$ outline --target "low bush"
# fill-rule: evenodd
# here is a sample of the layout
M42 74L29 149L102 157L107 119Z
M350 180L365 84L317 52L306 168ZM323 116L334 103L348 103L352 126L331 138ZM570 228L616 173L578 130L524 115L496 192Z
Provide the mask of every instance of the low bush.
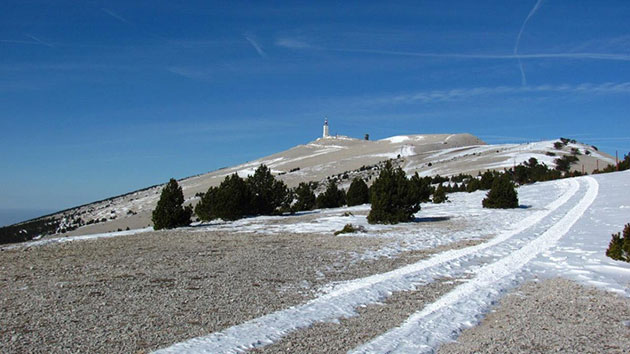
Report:
M623 234L621 233L612 234L612 238L606 251L606 256L607 256L615 260L630 262L630 224L626 224L623 230Z
M504 174L494 180L492 187L488 193L487 196L482 202L484 208L518 208L518 199L514 184L511 180L509 175Z
M362 232L366 232L365 228L362 226L358 226L356 227L351 224L346 224L343 229L335 232L334 234L335 236L340 234L351 233Z

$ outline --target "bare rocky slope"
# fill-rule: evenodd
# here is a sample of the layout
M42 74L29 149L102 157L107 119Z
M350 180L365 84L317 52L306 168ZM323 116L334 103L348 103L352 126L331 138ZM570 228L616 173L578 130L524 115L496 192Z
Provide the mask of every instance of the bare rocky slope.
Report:
M461 173L473 174L490 169L500 170L514 166L534 157L551 167L555 166L554 160L564 155L574 154L580 159L572 168L588 172L614 163L614 159L607 154L598 151L596 147L565 140L560 148L554 146L558 141L545 141L520 144L508 144L490 145L470 134L435 134L431 135L406 135L371 141L341 136L322 138L294 148L239 165L183 179L179 182L183 189L187 203L194 204L198 201L197 193L205 192L211 186L218 186L226 176L235 173L247 178L261 164L267 165L275 175L290 187L309 181L324 181L330 177L337 177L346 189L353 177L360 176L369 180L375 178L377 173L373 168L384 161L392 159L409 174L450 176ZM129 229L137 229L151 226L151 212L158 200L162 186L158 185L134 192L60 212L48 217L60 221L57 231L67 235L90 234Z

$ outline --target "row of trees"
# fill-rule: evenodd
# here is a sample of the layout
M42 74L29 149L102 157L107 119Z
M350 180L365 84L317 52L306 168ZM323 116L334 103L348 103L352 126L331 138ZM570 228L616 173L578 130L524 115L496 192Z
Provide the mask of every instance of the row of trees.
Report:
M441 184L449 179L438 177L421 177L416 173L409 179L400 167L395 168L388 161L370 188L361 178L354 178L347 192L339 188L334 180L329 183L325 191L316 197L314 191L318 187L318 183L301 183L294 189L290 189L281 181L275 179L268 167L261 165L252 176L242 179L236 173L228 176L218 187L211 187L201 196L201 200L193 210L201 221L208 221L219 218L225 220L236 220L245 216L268 215L308 210L316 208L334 208L346 205L350 206L371 203L371 208L367 222L390 224L411 221L415 213L420 210L420 203L431 201L431 196L434 203L441 203L449 200L445 193L460 189L451 186L445 187ZM192 206L183 206L184 200L182 189L172 178L164 188L152 217L155 229L172 228L189 225L193 211ZM478 179L461 175L462 187L468 182L468 186L476 180L481 188L488 186L493 188L484 202L484 207L498 208L517 207L518 203L514 186L509 178L500 178L500 174L487 172ZM432 186L433 182L440 182L436 189Z
M294 189L289 189L282 181L276 180L267 166L261 165L252 176L243 179L236 174L229 175L219 186L209 188L206 193L202 194L200 202L194 207L194 212L201 221L208 221L219 218L225 220L236 220L245 216L268 215L309 210L316 208L333 208L345 205L353 206L370 202L367 184L361 179L354 179L347 193L333 181L328 184L327 189L316 197L314 191L319 185L315 182L301 183ZM152 217L155 229L172 228L189 225L193 211L191 206L183 207L184 199L182 189L172 178L164 188Z

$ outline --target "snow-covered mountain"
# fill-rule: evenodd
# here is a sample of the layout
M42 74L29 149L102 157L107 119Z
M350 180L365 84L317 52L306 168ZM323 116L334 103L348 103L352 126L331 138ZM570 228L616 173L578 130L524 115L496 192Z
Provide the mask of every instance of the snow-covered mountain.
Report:
M575 155L580 159L572 168L589 172L615 163L613 158L591 146L572 141L544 141L521 144L503 144L491 145L470 134L435 134L431 135L404 135L373 141L338 136L323 138L265 157L239 165L183 179L179 182L183 189L187 202L192 204L196 203L198 193L206 192L209 187L218 185L228 175L235 173L246 178L261 164L267 165L275 175L291 188L301 182L325 180L329 177L338 176L342 186L347 186L355 175L373 180L377 173L371 169L383 161L392 159L410 175L416 172L423 176L438 175L447 176L463 173L473 174L490 169L502 170L519 164L533 157L551 167L555 166L554 160L564 155ZM158 200L162 186L154 186L142 190L75 208L53 215L55 219L62 220L59 229L72 229L80 224L84 225L66 234L88 234L130 229L136 229L150 226L150 215Z

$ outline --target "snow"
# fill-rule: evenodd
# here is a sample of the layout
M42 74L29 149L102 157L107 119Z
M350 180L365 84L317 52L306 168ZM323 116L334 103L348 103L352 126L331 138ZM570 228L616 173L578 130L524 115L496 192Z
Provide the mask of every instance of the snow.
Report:
M541 235L528 244L495 262L476 270L476 276L468 282L459 286L422 310L412 315L399 327L395 328L353 351L351 353L393 352L414 353L432 353L439 344L450 339L453 333L461 331L482 314L496 301L503 291L514 283L522 268L537 255L550 248L574 225L596 198L598 191L598 183L592 178L586 177L588 188L583 198L559 221Z
M412 264L388 272L344 282L329 284L320 289L317 296L304 304L284 309L208 335L173 345L158 352L238 352L276 342L291 332L322 322L334 322L344 317L355 316L357 308L382 302L396 292L414 290L439 278L451 277L458 286L432 303L420 308L399 326L356 348L354 352L392 352L411 353L432 352L442 343L453 340L460 331L477 323L507 291L524 281L536 277L563 277L630 297L630 264L609 259L604 255L612 233L620 232L630 220L630 194L630 171L547 182L520 187L518 191L522 208L507 210L491 210L480 207L486 192L449 194L450 204L423 204L417 222L397 225L370 225L366 218L370 205L303 212L293 216L270 216L247 218L232 222L212 222L181 230L192 233L218 230L259 234L294 233L331 234L349 223L366 228L366 232L352 236L385 238L388 242L380 249L358 253L354 256L357 261L395 256L403 252L428 249L465 240L483 241L473 246L441 252ZM153 230L146 229L60 238L44 239L3 247L9 249L131 235ZM443 220L435 223L430 219ZM452 150L456 154L464 152Z
M604 254L612 233L620 231L629 220L625 206L630 205L630 195L618 192L630 188L630 172L611 174L541 183L519 188L520 201L528 207L514 210L486 210L479 207L483 193L458 193L450 195L452 203L424 206L418 217L432 217L447 216L458 222L468 222L471 227L451 235L439 228L419 228L415 225L387 226L367 224L363 215L343 217L342 212L364 213L369 206L315 211L312 220L282 225L274 223L274 218L252 218L243 223L217 225L208 227L231 227L235 230L254 232L332 232L349 222L366 227L368 236L387 237L395 241L377 257L422 247L433 247L444 238L446 244L466 237L486 240L474 246L439 253L434 256L389 272L345 282L330 284L321 290L320 295L307 303L272 313L209 335L173 345L158 352L237 352L273 343L289 333L319 322L334 322L341 318L356 315L356 308L383 301L394 292L413 290L438 278L450 277L459 282L468 275L473 275L451 291L413 314L401 325L357 348L353 352L399 352L406 353L433 352L443 342L452 340L460 331L476 323L505 292L528 278L542 276L561 276L629 296L630 264L609 260ZM483 239L487 234L495 234L493 238ZM364 254L359 257L375 256Z
M49 238L41 239L22 243L14 244L7 246L1 248L4 250L8 250L18 248L24 248L33 247L77 241L93 240L103 238L107 238L123 236L128 236L146 232L153 231L153 227L148 227L146 228L138 229L114 232L85 235L63 237Z
M387 141L393 144L405 142L411 139L410 138L409 136L394 136L387 138L381 140L383 141Z

